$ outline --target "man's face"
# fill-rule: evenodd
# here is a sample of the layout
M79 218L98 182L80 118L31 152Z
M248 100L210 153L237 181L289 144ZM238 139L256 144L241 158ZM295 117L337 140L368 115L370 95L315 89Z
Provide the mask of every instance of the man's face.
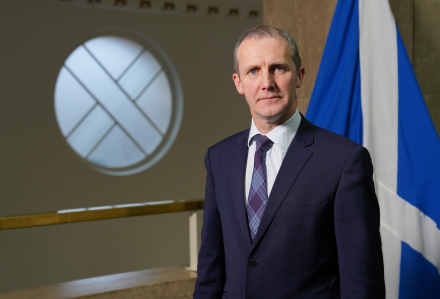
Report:
M273 124L278 125L289 119L296 112L297 105L296 88L300 88L304 75L304 70L302 67L298 73L291 56L291 52L287 42L281 37L268 37L260 39L248 39L243 41L238 50L237 56L239 69L239 74L233 74L233 79L238 92L245 95L246 100L250 108L251 114L258 128L261 129L258 124Z

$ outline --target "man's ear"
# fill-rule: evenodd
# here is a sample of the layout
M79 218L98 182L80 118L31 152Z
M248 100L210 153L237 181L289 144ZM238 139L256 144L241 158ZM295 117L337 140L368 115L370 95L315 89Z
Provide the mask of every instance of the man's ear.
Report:
M299 88L301 87L302 82L304 78L305 73L305 69L302 67L301 67L298 73L298 79L296 87Z
M243 90L239 76L237 73L234 73L232 77L237 90L239 94L244 94L244 90Z

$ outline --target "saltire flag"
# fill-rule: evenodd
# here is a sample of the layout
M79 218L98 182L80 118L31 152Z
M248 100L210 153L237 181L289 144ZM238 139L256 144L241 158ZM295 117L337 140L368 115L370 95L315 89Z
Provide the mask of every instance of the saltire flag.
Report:
M373 161L375 186L381 210L381 232L384 258L387 298L440 298L440 141L429 114L406 51L387 0L340 0L337 4L314 89L306 116L309 120L317 125L348 137L369 149Z

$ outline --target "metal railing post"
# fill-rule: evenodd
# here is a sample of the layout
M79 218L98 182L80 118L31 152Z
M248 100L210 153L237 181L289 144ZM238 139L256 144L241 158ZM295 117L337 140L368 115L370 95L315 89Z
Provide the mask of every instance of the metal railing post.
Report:
M198 248L197 219L197 210L192 210L194 211L190 211L189 220L189 234L190 256L190 266L185 269L192 271L197 271Z

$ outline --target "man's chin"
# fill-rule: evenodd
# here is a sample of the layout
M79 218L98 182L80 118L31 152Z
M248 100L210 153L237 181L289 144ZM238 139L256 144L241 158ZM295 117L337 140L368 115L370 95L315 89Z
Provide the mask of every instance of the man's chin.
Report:
M290 118L294 113L294 111L279 111L273 112L275 111L271 111L264 114L262 114L262 116L266 121L267 123L276 124L280 124L284 122Z
M254 121L255 119L255 115L261 121L265 123L270 124L278 125L284 122L285 121L284 118L285 118L283 113L277 113L279 114L271 113L267 113L263 114L253 115Z

